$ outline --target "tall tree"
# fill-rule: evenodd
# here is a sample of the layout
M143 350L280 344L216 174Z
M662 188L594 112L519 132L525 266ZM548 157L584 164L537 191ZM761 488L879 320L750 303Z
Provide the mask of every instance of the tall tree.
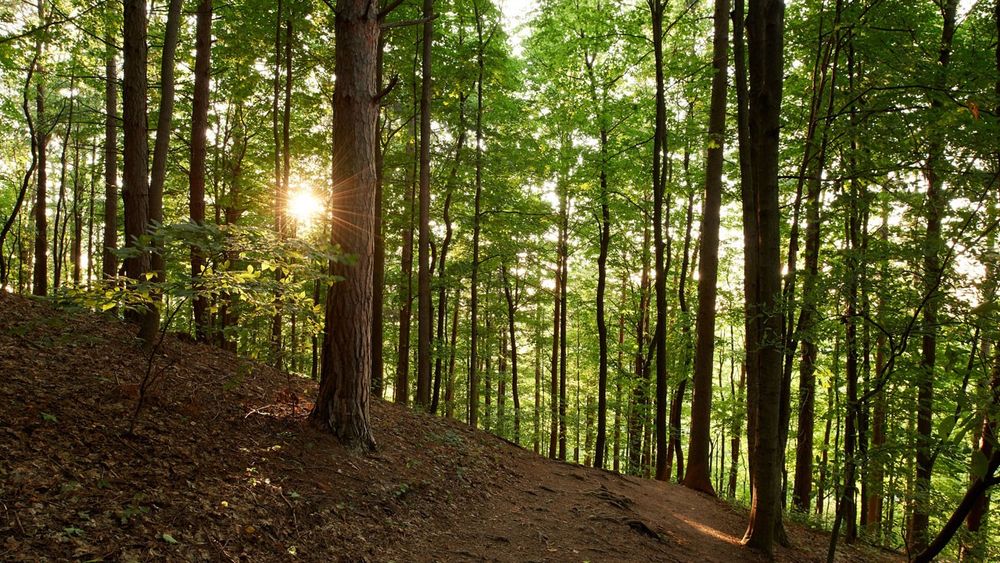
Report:
M320 385L312 419L330 429L345 444L371 448L375 445L369 418L371 354L373 215L376 178L375 162L376 124L378 113L376 82L380 19L375 0L337 0L335 10L335 73L338 79L334 91L333 139L339 151L334 160L335 184L349 188L336 190L331 200L332 217L341 218L331 227L331 241L358 258L354 266L331 261L330 272L345 278L328 289Z
M430 270L430 157L432 77L431 72L432 64L433 28L433 0L423 0L423 18L422 51L420 117L420 176L419 199L418 266L418 338L417 387L415 403L419 409L429 409L431 402L431 371L432 325Z
M36 90L36 112L35 116L37 140L35 141L37 156L36 179L35 178L36 196L34 209L35 231L33 280L32 293L37 296L45 296L48 292L48 252L47 229L47 150L49 126L46 122L45 111L45 71L41 59L45 52L45 35L44 31L38 35L38 44L36 48L41 54L35 58ZM39 22L46 23L45 2L39 1L38 6Z
M701 255L699 263L698 295L699 299L696 320L696 341L694 365L693 396L691 408L691 437L689 442L688 465L684 480L685 486L714 495L710 472L710 452L712 381L712 370L714 355L720 219L727 89L728 81L728 0L716 0L714 8L713 75L706 164L705 197L703 204L701 234Z
M212 0L200 0L197 8L195 46L194 91L192 103L192 117L189 180L189 209L192 223L200 225L205 222L205 187L209 94L211 63L210 65L213 9ZM208 341L208 298L200 292L194 299L193 308L196 336L199 341ZM192 279L197 280L203 273L205 266L204 250L192 245L190 260Z
M653 204L652 228L654 235L655 263L655 276L654 283L656 318L652 345L655 349L655 395L656 468L655 475L657 480L669 480L669 471L667 460L667 390L666 353L664 339L666 331L666 279L663 210L667 170L663 160L667 149L665 82L663 64L663 19L667 3L662 0L648 0L648 5L651 13L656 84L652 174Z
M912 515L908 532L908 543L911 551L923 551L927 546L930 509L931 479L934 465L933 422L934 389L938 331L938 315L941 307L942 295L939 289L942 273L942 252L944 245L942 230L942 217L945 211L946 201L943 184L944 146L932 131L923 167L923 173L927 188L925 208L926 226L923 248L922 285L927 298L922 313L920 373L917 383L917 438L915 493ZM939 4L942 21L942 28L936 68L934 72L934 88L945 89L956 25L957 0L942 0ZM934 95L930 103L930 110L936 113L942 110L943 100Z
M126 275L137 282L142 280L151 267L150 252L138 247L139 238L145 234L149 226L150 212L148 169L147 104L147 13L145 0L124 0L123 90L122 107L124 144L123 157L123 189L126 248L140 248L124 261ZM152 346L158 327L158 316L153 303L145 303L134 315L140 325L139 336L147 348Z
M752 225L752 236L746 237L746 277L745 300L747 321L754 329L747 331L746 348L755 352L748 356L749 416L751 423L750 441L752 498L749 525L743 540L746 545L771 553L780 531L782 450L779 445L779 406L781 394L781 316L779 309L780 284L778 178L778 158L783 71L784 3L780 0L750 0L747 11L748 47L748 150L752 173L743 186L744 219Z
M113 278L117 273L117 260L113 251L117 248L118 229L117 225L118 175L117 120L118 122L116 48L112 40L113 35L110 10L105 15L107 21L105 25L105 111L104 168L105 195L104 202L104 227L102 243L102 274L105 279Z

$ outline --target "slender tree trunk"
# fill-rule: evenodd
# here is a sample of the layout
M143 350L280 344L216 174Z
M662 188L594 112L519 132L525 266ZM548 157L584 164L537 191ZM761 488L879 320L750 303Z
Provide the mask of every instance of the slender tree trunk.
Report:
M482 181L482 151L483 132L482 127L483 105L483 82L485 73L484 54L485 49L483 24L478 2L473 1L477 39L476 63L477 67L477 88L475 163L475 186L473 220L473 242L471 272L470 323L470 354L468 383L469 387L469 425L476 429L478 422L479 397L478 342L479 337L478 328L478 278L480 263L480 244Z
M158 228L163 222L163 194L175 96L174 70L182 4L182 0L170 0L162 49L160 73L160 98L149 186L149 219L154 228ZM162 251L162 245L157 243L157 251L151 252L151 267L156 282L162 284L165 280L165 261ZM163 297L157 291L153 297L159 300Z
M563 250L562 241L561 216L566 214L566 197L565 190L561 177L558 186L560 202L559 231L557 246L556 268L554 278L554 293L552 343L550 377L550 435L548 455L549 459L556 459L558 442L559 422L558 398L559 390L559 374L560 326L561 312L562 254Z
M419 163L419 152L417 148L419 142L418 103L416 78L418 58L418 52L415 48L412 66L413 77L412 100L413 117L411 121L412 125L412 164L410 172L409 187L406 203L407 208L406 221L402 235L400 298L398 353L394 389L394 401L399 404L407 404L409 400L409 380L411 333L413 293L413 238L416 209L415 205L417 190Z
M663 208L666 179L666 172L663 160L667 150L665 83L663 68L663 19L666 3L661 0L648 0L651 13L656 82L652 180L653 188L653 212L652 227L654 232L655 266L656 275L654 283L656 306L656 315L654 336L656 380L656 414L655 418L656 442L656 480L669 480L669 469L667 463L667 380L665 346L664 342L666 325L666 280L667 270L664 263L665 247L663 233Z
M459 136L456 142L455 155L446 185L446 192L443 213L445 224L445 236L441 244L438 271L438 295L437 316L433 394L430 408L431 412L437 412L444 357L445 341L445 324L447 304L446 261L453 234L453 224L450 212L454 188L466 137L465 102L467 96L464 92L459 94Z
M699 262L698 303L696 322L696 344L694 364L694 385L691 409L691 429L688 458L688 468L684 480L685 486L713 495L710 466L712 371L714 352L719 240L727 88L728 82L728 0L716 0L714 9L713 76L709 125L709 141L706 162L706 176L701 229L701 258Z
M384 336L385 246L383 213L384 153L382 138L383 122L380 116L383 108L380 100L379 109L379 118L376 123L376 155L375 159L376 173L376 187L373 231L375 235L374 246L373 281L373 308L371 333L372 339L372 358L371 395L382 398L384 374L383 346ZM384 87L383 80L384 56L386 40L384 35L379 39L376 86L380 93Z
M415 404L419 409L429 409L431 405L431 368L432 330L430 252L430 156L432 77L431 73L433 34L433 0L423 0L422 77L420 108L420 167L418 255L418 340L417 384Z
M45 296L48 292L48 267L47 214L47 151L49 126L45 114L45 69L40 59L44 54L46 45L45 34L39 34L37 50L40 54L35 58L36 94L35 98L36 106L35 118L37 139L35 143L37 149L36 186L36 199L34 209L35 231L32 295ZM47 22L45 11L45 2L38 2L39 21Z
M52 238L53 256L53 289L58 290L62 284L63 268L65 253L65 232L68 219L66 210L67 206L66 199L66 181L68 162L68 151L71 139L75 101L75 96L70 96L69 111L67 117L67 126L63 137L60 158L60 175L56 211L54 219ZM71 77L71 91L75 80Z
M642 268L639 287L639 317L636 324L636 349L634 364L636 382L632 395L632 407L628 421L629 449L628 460L628 471L632 476L641 474L642 458L643 427L647 426L649 397L649 372L645 349L647 327L649 319L650 295L650 226L649 221L643 221Z
M331 230L331 242L359 257L355 265L331 262L330 273L346 278L328 288L328 293L320 388L312 418L332 431L345 444L371 448L375 445L369 418L369 402L371 363L371 347L373 219L376 172L374 164L378 110L376 95L377 56L380 32L380 24L371 0L337 0L335 12L335 74L339 77L334 93L334 139L342 158L335 159L336 181L351 181L355 189L337 191L330 203L334 216L347 216L353 218L350 227L335 224Z
M511 376L511 388L513 407L513 418L514 442L520 445L520 402L518 384L517 357L518 359L516 332L516 317L519 288L519 280L515 271L514 289L511 288L505 268L501 271L503 278L505 298L507 304L508 330L510 342Z
M72 268L71 274L73 285L79 287L81 279L82 234L83 228L82 207L82 188L80 182L80 137L79 124L77 124L75 134L73 166L74 175L73 182L73 206L72 210L73 226L71 241L70 257Z
M205 221L205 186L209 95L213 0L200 0L197 10L195 48L196 52L194 75L195 82L192 104L192 131L189 170L189 209L192 223L203 225ZM208 298L200 292L201 284L197 280L195 286L196 295L193 301L193 308L196 337L199 342L206 342L208 338ZM205 267L204 251L193 244L191 249L190 262L192 279L199 280Z
M598 273L596 293L596 320L598 335L599 353L597 421L596 450L594 460L594 467L604 468L607 445L607 390L608 368L608 333L605 308L605 299L607 279L607 261L610 242L610 212L608 186L608 119L604 109L605 93L602 87L600 93L594 69L594 56L585 50L584 60L589 80L591 101L598 113L596 117L599 124L599 148L600 152L599 171L599 204L600 202Z
M931 480L934 464L932 427L938 323L938 312L941 306L942 294L937 288L942 274L941 255L944 244L941 224L947 201L941 176L945 149L939 138L932 131L924 168L924 176L927 183L926 213L926 231L923 252L922 285L927 299L923 310L920 373L918 377L916 474L913 513L908 534L908 544L910 552L922 552L928 545L928 532L930 512ZM947 73L951 55L951 48L956 26L956 11L959 0L946 0L942 6L943 23L937 70L936 86L943 89L947 83ZM942 102L936 97L929 106L935 114L942 111Z
M112 40L114 36L111 23L106 23L104 36L106 44L105 59L105 127L104 156L104 182L105 186L104 209L104 226L102 244L102 274L105 279L111 279L117 275L117 261L114 251L118 245L118 217L117 206L118 202L117 129L117 78L116 49ZM106 15L110 20L110 13Z
M561 215L560 260L561 264L560 281L560 307L559 330L560 335L559 368L559 395L558 416L559 422L558 459L566 461L567 431L567 343L567 330L568 308L567 304L568 284L568 237L569 233L568 192L568 187L564 185L562 193L563 200L561 204L562 211ZM567 139L562 146L566 146L571 142Z
M453 418L454 408L454 393L457 341L461 290L456 287L455 294L455 300L452 312L451 327L451 333L449 351L449 362L445 395L445 416L449 418Z

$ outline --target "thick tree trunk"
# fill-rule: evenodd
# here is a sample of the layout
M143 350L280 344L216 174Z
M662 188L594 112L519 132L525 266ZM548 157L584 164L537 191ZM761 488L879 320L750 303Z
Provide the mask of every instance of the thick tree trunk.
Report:
M726 108L728 73L728 0L716 0L714 10L713 76L709 125L709 139L706 163L706 176L701 228L701 257L699 262L698 303L696 322L696 340L688 465L684 480L686 486L715 496L711 481L710 460L712 380L715 334L715 315L717 288L719 238Z
M743 212L756 226L756 236L747 240L747 256L748 282L746 301L749 321L757 327L748 337L747 348L756 350L752 362L748 362L748 381L751 392L750 400L754 427L751 435L752 467L752 499L749 525L744 538L744 544L770 554L780 531L782 453L780 445L780 404L782 392L781 316L779 312L780 276L779 241L780 210L778 203L778 157L783 70L784 5L780 0L751 0L748 9L749 49L749 110L748 118L752 182L743 188L752 196L743 200L751 206Z
M330 272L345 279L332 285L328 292L320 388L312 418L330 429L345 444L371 448L375 445L369 418L369 402L371 363L372 268L374 236L372 231L376 174L374 163L378 109L376 97L377 56L380 32L377 7L372 0L337 0L335 14L335 72L339 79L335 88L333 134L341 158L335 160L336 182L351 182L353 189L337 191L331 201L333 216L353 218L350 225L333 224L330 241L358 258L354 266L331 262Z
M124 46L123 119L124 148L123 153L123 189L126 247L135 247L139 237L146 233L149 226L150 210L148 176L147 99L147 46L146 42L147 20L145 0L124 0ZM157 330L158 315L153 310L154 304L147 304L136 313L140 326L139 337L147 348L151 347ZM150 253L144 251L124 260L125 274L139 283L150 270Z

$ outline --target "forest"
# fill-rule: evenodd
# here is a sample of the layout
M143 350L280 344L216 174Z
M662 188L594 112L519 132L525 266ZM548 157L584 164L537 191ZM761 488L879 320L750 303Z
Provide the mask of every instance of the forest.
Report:
M990 510L990 493L1000 482L1000 42L1000 0L241 0L7 0L0 5L0 291L132 323L134 361L143 371L136 414L157 377L164 342L176 338L236 354L308 383L309 420L357 455L377 455L385 429L369 413L382 400L466 424L544 457L646 479L672 481L745 510L744 549L769 556L795 540L785 529L797 524L828 533L821 560L833 561L844 544L868 545L907 560L997 561L1000 557L1000 524Z

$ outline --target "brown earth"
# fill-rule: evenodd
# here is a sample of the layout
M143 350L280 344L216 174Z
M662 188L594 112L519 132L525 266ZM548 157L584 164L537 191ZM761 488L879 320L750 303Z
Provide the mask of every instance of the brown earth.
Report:
M147 365L128 325L95 314L60 312L49 305L0 292L0 561L126 561L151 560L260 561L755 561L764 559L738 545L746 522L746 512L682 487L548 460L458 422L377 401L371 409L379 449L373 453L346 451L333 437L308 425L305 418L315 385L213 348L168 337L150 369L152 384L129 433ZM790 525L793 548L778 550L779 561L824 561L827 535ZM842 547L840 561L899 560L894 555Z

